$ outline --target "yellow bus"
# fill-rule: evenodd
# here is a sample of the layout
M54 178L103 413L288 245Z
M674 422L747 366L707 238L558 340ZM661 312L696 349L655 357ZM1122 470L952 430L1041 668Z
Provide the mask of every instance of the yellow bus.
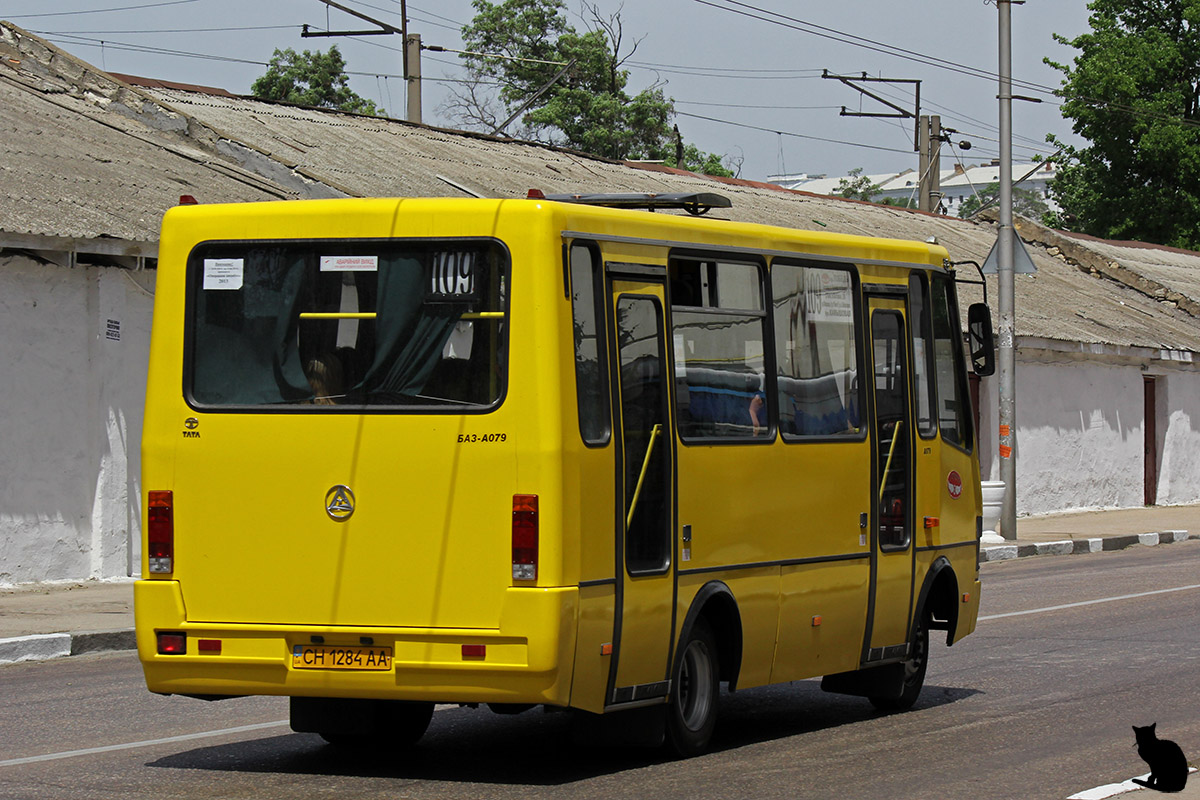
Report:
M416 742L438 703L572 709L583 722L626 712L680 756L703 752L714 730L721 682L732 690L822 676L826 690L864 696L883 709L911 707L923 684L932 629L952 644L975 629L979 599L980 479L964 349L990 357L990 321L970 310L982 343L964 348L953 265L936 244L821 233L703 218L696 213L729 202L718 195L543 196L517 199L365 199L181 206L167 212L162 228L143 442L143 578L135 586L138 651L150 691L206 698L257 695L290 696L292 727L335 743Z

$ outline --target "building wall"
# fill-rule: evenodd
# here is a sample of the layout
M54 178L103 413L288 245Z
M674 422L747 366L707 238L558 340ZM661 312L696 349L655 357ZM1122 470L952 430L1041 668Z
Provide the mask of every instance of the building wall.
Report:
M135 273L114 267L63 267L20 256L0 258L0 364L5 365L6 379L0 381L0 405L4 410L0 433L0 519L0 584L123 577L135 574L140 564L139 444L150 328L152 272Z
M1172 372L1157 377L1159 458L1157 504L1200 503L1200 374Z
M1111 364L1074 358L1059 358L1044 360L1017 360L1017 512L1020 516L1073 510L1143 506L1145 485L1145 408L1142 379L1156 369L1143 370L1141 364ZM1200 373L1190 370L1158 370L1156 397L1158 480L1156 504L1173 505L1200 502ZM995 377L982 381L980 427L982 474L985 480L999 480L1000 472L997 444L998 381Z

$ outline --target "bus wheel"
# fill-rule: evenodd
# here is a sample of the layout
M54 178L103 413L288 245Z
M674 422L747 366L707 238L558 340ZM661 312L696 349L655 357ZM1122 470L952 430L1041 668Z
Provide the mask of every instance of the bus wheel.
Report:
M718 659L715 639L706 620L699 616L694 623L690 634L680 653L671 687L671 697L667 711L667 742L672 751L680 757L690 757L702 753L707 747L715 727L719 689Z
M915 703L922 690L928 663L929 649L929 616L923 612L916 626L910 646L910 657L904 662L903 687L901 694L897 697L869 697L870 701L875 708L884 711L902 711L910 709Z

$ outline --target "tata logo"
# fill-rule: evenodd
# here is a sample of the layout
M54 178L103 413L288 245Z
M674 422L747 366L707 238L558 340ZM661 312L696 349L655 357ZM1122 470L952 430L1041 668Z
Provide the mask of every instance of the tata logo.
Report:
M355 509L355 496L349 487L339 484L330 488L325 497L325 505L328 516L335 521L344 521L350 518Z

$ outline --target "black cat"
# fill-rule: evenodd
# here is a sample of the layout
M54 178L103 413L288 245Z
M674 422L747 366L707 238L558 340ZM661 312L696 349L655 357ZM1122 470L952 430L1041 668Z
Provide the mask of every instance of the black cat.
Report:
M1189 768L1182 750L1175 742L1157 738L1155 731L1156 723L1143 727L1133 726L1139 756L1150 765L1151 772L1148 780L1134 779L1137 784L1165 792L1181 792L1185 786Z

